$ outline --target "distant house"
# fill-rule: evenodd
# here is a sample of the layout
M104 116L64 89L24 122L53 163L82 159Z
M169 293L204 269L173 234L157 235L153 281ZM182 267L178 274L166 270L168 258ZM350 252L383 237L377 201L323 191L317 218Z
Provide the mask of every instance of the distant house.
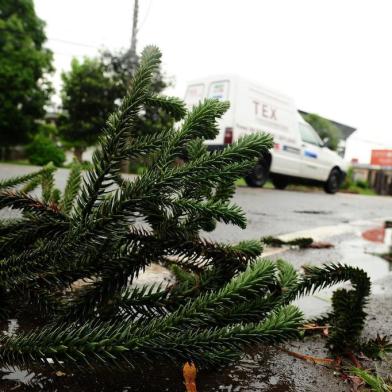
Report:
M44 122L47 124L53 125L57 125L57 121L59 116L59 112L57 111L47 111L45 114L44 118Z
M53 102L51 102L47 105L46 110L46 112L43 119L44 123L56 126L59 117L61 112L61 109L59 105Z

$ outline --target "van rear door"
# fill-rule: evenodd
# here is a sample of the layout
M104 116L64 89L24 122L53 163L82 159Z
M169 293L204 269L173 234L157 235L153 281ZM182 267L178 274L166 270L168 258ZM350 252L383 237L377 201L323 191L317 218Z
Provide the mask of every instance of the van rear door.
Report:
M223 101L230 101L231 105L230 109L218 121L219 134L212 140L205 140L205 143L212 146L218 146L223 147L224 144L229 144L232 140L228 143L225 136L228 130L229 130L233 136L233 112L232 105L233 103L231 97L233 84L231 79L226 77L219 78L221 77L211 77L194 81L188 85L185 96L185 102L189 110L190 109L205 99L217 99Z

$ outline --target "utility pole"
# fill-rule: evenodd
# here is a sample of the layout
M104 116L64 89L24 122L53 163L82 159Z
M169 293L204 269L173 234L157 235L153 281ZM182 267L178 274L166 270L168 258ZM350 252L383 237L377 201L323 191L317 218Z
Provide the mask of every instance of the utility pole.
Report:
M128 60L132 70L134 70L137 64L138 60L138 59L136 51L137 42L138 24L139 2L139 0L134 0L133 16L132 23L131 45L129 50L127 54Z
M133 16L132 23L131 43L130 47L125 54L125 60L128 68L133 74L137 66L138 62L138 57L136 51L137 40L138 26L139 0L134 0ZM121 161L121 172L129 173L130 160L126 159Z

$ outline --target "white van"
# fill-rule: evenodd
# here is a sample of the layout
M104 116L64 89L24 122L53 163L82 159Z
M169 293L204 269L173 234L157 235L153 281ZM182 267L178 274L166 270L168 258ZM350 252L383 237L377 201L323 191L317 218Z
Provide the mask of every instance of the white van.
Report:
M220 121L220 131L216 139L206 141L210 150L225 148L224 146L232 143L242 136L250 133L265 131L273 135L274 139L274 147L268 155L264 155L252 171L245 179L249 186L263 186L269 177L276 188L283 189L290 183L312 183L323 184L326 193L336 193L345 176L347 165L342 158L328 148L311 126L303 120L291 98L236 76L225 75L207 77L190 82L186 90L185 101L189 108L206 98L213 98L229 101L231 106Z

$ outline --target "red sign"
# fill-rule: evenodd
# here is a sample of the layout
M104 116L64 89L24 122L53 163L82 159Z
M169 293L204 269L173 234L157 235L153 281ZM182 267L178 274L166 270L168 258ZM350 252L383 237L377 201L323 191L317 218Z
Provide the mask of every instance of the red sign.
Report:
M392 150L372 150L371 159L371 165L386 166L392 166Z

